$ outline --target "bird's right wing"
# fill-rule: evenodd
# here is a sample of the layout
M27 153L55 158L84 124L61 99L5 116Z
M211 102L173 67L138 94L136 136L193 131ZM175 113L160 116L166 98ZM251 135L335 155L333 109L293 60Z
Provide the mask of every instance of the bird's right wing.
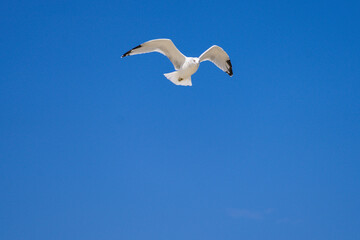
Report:
M199 57L200 61L201 62L205 61L209 61L213 62L216 66L225 72L230 76L232 76L233 75L232 66L230 59L228 55L221 47L214 45L207 50Z
M153 52L158 52L168 57L169 59L173 64L176 70L180 69L180 68L183 64L184 63L186 58L176 47L170 39L156 39L144 43L135 47L129 51L122 55L122 57L133 55L146 53Z

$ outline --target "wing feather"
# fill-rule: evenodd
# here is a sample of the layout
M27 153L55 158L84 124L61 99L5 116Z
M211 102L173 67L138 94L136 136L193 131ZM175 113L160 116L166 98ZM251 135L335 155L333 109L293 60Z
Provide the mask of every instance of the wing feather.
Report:
M201 62L205 61L209 61L213 62L216 66L231 76L233 75L232 66L230 59L228 55L221 47L214 45L207 50L199 57L200 61Z
M151 40L135 47L129 51L122 55L122 57L139 54L154 52L158 52L168 57L174 66L176 70L180 69L183 64L184 63L186 58L176 47L173 42L169 39L154 39L156 40Z

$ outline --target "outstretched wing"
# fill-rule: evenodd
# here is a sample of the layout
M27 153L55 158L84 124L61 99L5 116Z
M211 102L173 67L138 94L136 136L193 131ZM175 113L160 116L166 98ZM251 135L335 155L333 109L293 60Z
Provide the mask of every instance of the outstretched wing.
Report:
M231 76L233 75L232 66L230 59L228 55L221 47L214 45L207 50L199 57L200 61L201 62L205 61L209 61L213 62L216 66Z
M122 57L133 55L146 53L153 52L158 52L166 56L167 56L174 66L176 70L180 69L180 68L185 61L185 57L176 47L170 39L156 39L144 43L135 47L129 51L122 55Z

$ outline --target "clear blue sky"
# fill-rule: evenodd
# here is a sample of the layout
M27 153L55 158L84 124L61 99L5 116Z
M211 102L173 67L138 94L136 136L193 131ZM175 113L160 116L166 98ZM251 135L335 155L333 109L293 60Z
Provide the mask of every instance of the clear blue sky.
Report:
M0 240L50 240L76 239L97 240L260 240L264 239L285 240L349 240L360 239L360 1L76 1L1 1L0 6L0 222ZM122 54L137 45L155 38L170 38L186 56L198 56L214 43L223 47L231 57L234 74L232 78L209 62L203 63L193 78L193 87L176 87L161 74L173 71L172 64L164 56L156 53L120 58Z

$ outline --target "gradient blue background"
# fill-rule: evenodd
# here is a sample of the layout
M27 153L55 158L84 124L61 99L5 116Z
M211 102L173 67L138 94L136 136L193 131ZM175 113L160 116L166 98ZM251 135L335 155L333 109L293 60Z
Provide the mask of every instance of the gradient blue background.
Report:
M333 239L349 240L360 239L360 5L359 1L278 1L43 1L1 1L0 6L0 111L0 239L11 240L87 239L156 240L231 240L274 239L278 240ZM232 78L208 62L202 64L193 78L193 87L177 87L161 74L173 71L172 63L158 53L120 58L123 53L143 42L155 38L170 38L186 56L198 56L214 43L223 47L231 57L234 73Z

